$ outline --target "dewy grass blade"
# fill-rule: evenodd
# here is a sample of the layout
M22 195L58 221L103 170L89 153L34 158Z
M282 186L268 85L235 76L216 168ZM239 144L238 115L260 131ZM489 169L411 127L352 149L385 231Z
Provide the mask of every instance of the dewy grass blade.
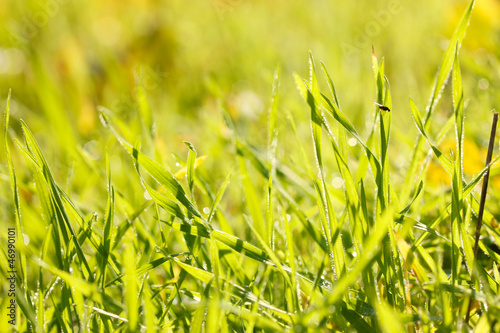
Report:
M338 167L341 173L345 186L346 200L350 219L351 232L357 253L362 253L362 243L365 236L368 231L368 226L363 214L359 214L360 204L358 195L345 157L341 150L335 141L325 118L323 118L323 124L327 130L328 135L333 148Z
M345 115L340 109L340 108L330 102L330 100L321 94L321 99L316 101L316 104L321 106L335 119L352 135L363 148L372 168L373 173L375 178L379 177L379 174L381 170L380 164L375 156L368 147L363 141L354 127ZM311 85L303 81L296 73L294 76L296 85L304 100L308 103L308 90Z
M21 122L26 142L26 146L40 166L43 168L44 176L50 189L51 197L53 201L55 211L61 232L65 232L66 228L68 229L75 242L75 248L79 258L87 272L87 277L91 282L93 278L92 272L88 263L78 242L77 237L62 201L60 191L56 184L43 154L35 138L25 123ZM66 238L65 241L67 242L70 240Z
M389 82L384 73L385 65L384 58L379 65L374 65L374 71L376 71L377 110L379 120L380 132L379 145L380 143L380 151L381 175L376 179L377 193L377 214L381 213L390 205L396 206L395 202L391 202L391 187L389 179L389 159L388 152L391 128L392 108L392 100ZM389 222L388 242L384 242L384 259L382 268L385 277L384 281L388 292L387 299L390 304L394 306L398 306L401 311L406 307L406 299L405 295L407 286L404 278L402 261L398 249L396 237L393 231L395 226L392 218ZM372 58L375 64L378 62L373 51ZM398 302L401 297L403 299L403 303Z
M410 104L413 117L418 129L424 138L426 139L434 153L445 170L451 175L453 172L453 162L436 147L432 142L427 133L419 112L414 102L410 98Z
M448 46L443 56L433 89L432 90L430 100L427 108L427 112L423 125L423 129L430 125L430 120L436 105L439 99L453 65L456 48L458 46L458 52L470 21L475 0L472 0L467 7L451 38ZM423 139L420 135L418 139L413 151L411 160L400 197L400 202L407 202L414 184L414 180L421 157L422 153Z
M14 205L14 213L16 232L16 242L20 243L24 243L23 237L24 233L21 215L21 211L19 197L16 174L9 145L9 127L10 109L11 91L9 90L4 116L4 138L5 150L7 158L12 198ZM28 297L27 282L26 258L22 253L19 257L19 262L21 281L21 287L27 298Z
M313 179L316 186L318 197L320 203L319 207L323 231L329 249L334 278L337 279L345 273L345 268L344 251L340 234L341 229L337 222L331 201L329 192L326 184L323 163L321 138L322 124L322 117L320 107L315 101L320 101L320 96L314 61L311 53L309 60L310 64L310 81L311 89L307 91L307 103L309 104L311 115L311 125L313 140L314 150L319 173L318 179Z

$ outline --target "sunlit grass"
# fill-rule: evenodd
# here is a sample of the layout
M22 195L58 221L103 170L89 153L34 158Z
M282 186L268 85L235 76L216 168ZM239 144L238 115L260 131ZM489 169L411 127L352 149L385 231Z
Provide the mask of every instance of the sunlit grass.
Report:
M4 120L4 144L7 166L3 182L11 185L4 206L12 209L17 234L18 268L16 299L18 306L17 332L42 332L183 331L206 332L299 331L419 332L475 330L485 332L498 330L500 273L498 204L487 201L477 259L473 253L476 219L479 209L479 184L491 166L490 196L498 199L499 155L495 152L492 165L484 166L487 136L478 129L474 112L467 105L466 84L460 49L474 8L471 0L456 25L437 68L428 104L412 99L404 106L395 103L394 86L387 71L392 60L378 58L374 49L370 58L373 72L369 81L373 90L354 97L371 109L365 129L344 106L337 90L348 91L344 81L310 53L308 77L294 73L293 80L297 89L289 89L291 78L284 78L281 65L271 74L265 98L245 88L228 95L216 74L204 81L218 115L185 124L178 110L159 120L148 95L151 81L140 68L134 73L134 93L124 99L132 101L134 112L127 113L110 105L76 116L78 131L65 125L72 122L48 74L41 63L34 62L35 75L41 82L37 90L48 124L12 115L10 105L21 103L9 94ZM167 142L160 129L186 126L196 141L180 137L177 143ZM200 97L195 87L179 93L183 108ZM394 126L403 113L413 118L412 131ZM2 277L8 277L6 250L0 251ZM1 315L0 332L12 329ZM93 140L79 144L86 131ZM100 135L89 134L102 123ZM112 71L112 62L104 64L106 71ZM303 97L301 104L286 100ZM470 303L470 321L465 322ZM159 126L166 119L173 123ZM52 131L50 138L41 134Z

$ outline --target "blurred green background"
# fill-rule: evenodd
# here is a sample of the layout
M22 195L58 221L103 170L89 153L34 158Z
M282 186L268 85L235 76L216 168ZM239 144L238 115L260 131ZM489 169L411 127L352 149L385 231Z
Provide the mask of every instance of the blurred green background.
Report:
M123 122L122 132L132 142L141 134L144 150L176 172L181 166L175 154L185 159L187 148L182 142L189 140L207 159L199 170L214 184L219 184L236 163L227 153L232 148L231 135L221 116L220 105L225 104L239 132L252 144L265 147L267 136L267 118L274 70L281 65L279 140L278 158L285 163L300 159L285 114L286 110L293 114L307 148L310 142L308 110L295 87L293 73L308 77L308 50L312 51L316 59L324 62L334 80L343 110L365 138L373 117L375 88L371 63L372 44L379 59L384 57L393 97L392 167L397 173L392 183L402 180L417 133L409 109L408 96L412 97L423 114L441 57L468 1L393 0L387 1L251 1L235 0L189 1L164 1L2 0L0 4L0 98L4 106L8 90L12 88L11 125L14 136L20 136L19 120L24 119L35 134L61 187L70 194L84 212L104 211L106 189L103 176L105 151L109 151L115 187L133 204L140 205L145 199L131 162L99 120L97 106L105 106ZM466 122L465 171L468 177L482 168L493 108L499 109L500 78L500 0L480 0L476 4L472 20L460 55L467 103ZM28 165L13 145L14 157L25 214L35 216L38 204L34 201ZM137 101L137 85L143 86L155 123L155 135L151 141ZM450 93L446 90L434 117L431 131L436 134L452 112ZM1 178L1 207L12 207L6 164L2 153ZM238 189L233 186L225 210L242 200ZM441 186L440 169L437 165L428 179ZM11 220L10 209L2 209L3 221ZM352 147L353 165L361 152ZM449 147L453 147L453 133L450 133ZM332 172L335 164L331 158Z

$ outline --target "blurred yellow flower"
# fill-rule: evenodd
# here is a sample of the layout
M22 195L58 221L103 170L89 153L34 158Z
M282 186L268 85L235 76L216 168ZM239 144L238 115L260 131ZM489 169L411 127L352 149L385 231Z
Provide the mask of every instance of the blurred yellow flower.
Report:
M497 47L494 40L489 37L490 35L483 33L486 31L500 31L500 20L498 19L500 16L500 1L496 0L483 0L475 2L474 11L471 19L471 23L468 29L467 36L464 40L464 46L472 50L483 48L491 52ZM463 2L453 2L454 9L449 12L453 15L449 26L452 30L454 28L461 18L463 11Z
M470 179L475 175L476 175L484 168L487 154L487 147L478 147L476 143L472 140L465 138L463 145L463 172L466 179ZM451 185L451 176L447 174L438 161L434 158L430 164L426 174L426 179L428 183L436 186L442 185L447 186ZM456 142L454 139L445 140L438 148L445 154L451 150L456 154ZM495 190L500 190L500 175L490 177L490 186ZM500 161L493 165L493 169L500 167ZM498 154L498 148L495 153ZM493 158L496 156L494 152Z

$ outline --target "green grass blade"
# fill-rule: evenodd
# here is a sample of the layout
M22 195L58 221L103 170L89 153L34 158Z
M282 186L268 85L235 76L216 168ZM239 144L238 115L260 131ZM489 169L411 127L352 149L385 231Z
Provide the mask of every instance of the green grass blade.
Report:
M313 179L316 186L323 232L328 246L334 277L335 280L344 274L345 270L344 250L342 246L342 241L340 235L340 227L337 222L330 199L330 195L326 184L323 166L322 147L321 133L322 131L322 113L319 106L315 101L320 101L320 96L314 61L311 53L309 60L310 64L310 72L311 76L310 80L311 90L307 90L307 102L311 111L311 124L314 150L317 166L319 170L319 180Z
M13 202L16 233L16 242L20 243L24 243L23 234L24 234L21 213L17 181L15 170L9 145L9 127L10 109L11 91L9 90L4 116L4 137L5 151L7 159L11 189L11 194ZM19 259L19 264L21 280L21 286L23 293L27 293L27 281L26 258L23 254L20 254Z
M59 221L59 226L61 231L68 229L75 242L74 244L79 259L84 266L87 272L87 277L91 282L93 279L93 275L89 265L83 253L81 246L78 242L77 237L62 201L60 191L56 184L43 154L35 138L25 123L21 122L22 127L26 142L27 147L43 170L45 178L50 189L51 197L53 201L55 213L56 213ZM68 238L64 239L68 244Z
M443 56L431 94L430 100L427 109L427 113L423 122L424 128L430 125L430 120L436 105L439 99L453 65L455 52L459 50L469 24L475 1L472 0L465 10L463 15L450 39L449 44ZM411 160L400 197L400 202L406 202L413 187L415 177L419 163L421 159L423 142L423 138L419 137L413 152Z

